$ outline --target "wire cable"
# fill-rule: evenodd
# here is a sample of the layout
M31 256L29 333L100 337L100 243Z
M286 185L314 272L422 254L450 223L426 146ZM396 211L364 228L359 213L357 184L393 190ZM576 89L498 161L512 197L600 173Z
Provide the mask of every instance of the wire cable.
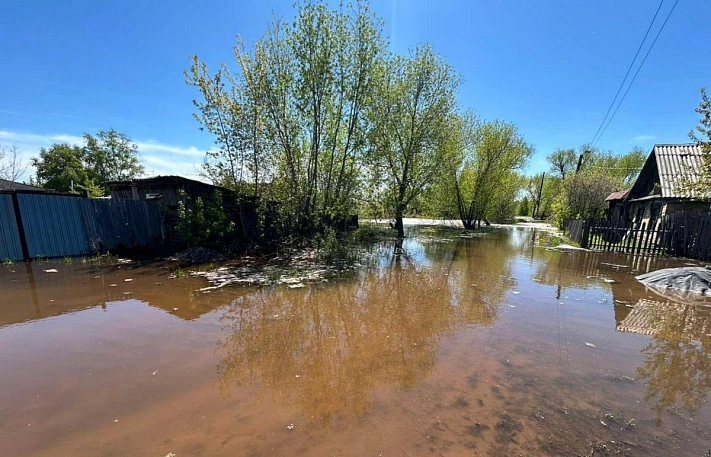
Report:
M645 42L663 4L664 0L661 1L655 13L635 54L620 85L597 130L590 144L594 144L613 107L624 85Z
M602 131L593 144L593 146L599 141L607 129L620 107L622 103L626 97L635 80L660 35L679 1L680 0L676 0L662 25L654 39L650 47L644 57L633 77L629 85L623 95L619 103L605 126Z

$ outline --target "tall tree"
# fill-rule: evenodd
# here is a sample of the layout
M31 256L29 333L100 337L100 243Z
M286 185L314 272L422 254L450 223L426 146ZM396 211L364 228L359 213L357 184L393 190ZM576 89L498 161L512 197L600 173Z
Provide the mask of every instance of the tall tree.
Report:
M409 206L441 172L446 161L448 129L455 106L455 92L461 81L451 67L427 45L416 47L408 56L391 55L380 67L377 93L371 106L370 117L373 127L371 134L372 147L371 158L374 168L380 171L387 205L395 219L395 227L400 237L404 236L403 217Z
M523 139L515 125L500 121L490 121L468 130L470 135L475 135L469 143L471 147L467 149L462 168L455 177L457 204L462 222L465 228L470 229L480 226L485 219L498 192L511 193L510 197L513 202L520 187L514 192L509 186L502 185L512 176L511 171L521 169L535 149Z
M85 142L83 158L90 176L101 186L110 181L120 181L134 179L144 174L144 168L140 163L138 157L138 146L124 134L111 129L107 131L102 130L95 136L87 133L83 135Z
M8 184L0 183L0 191L6 186L12 186L12 183L17 182L24 173L25 173L26 169L19 155L19 149L15 144L8 146L0 144L0 179L10 182Z
M550 170L553 175L559 177L564 180L576 170L578 159L578 155L574 149L562 149L558 148L546 158L550 165Z
M260 178L269 180L269 188L296 229L309 230L322 218L331 219L351 212L358 192L358 177L366 142L365 107L370 103L373 93L373 68L385 49L381 24L364 2L336 11L329 9L325 1L314 1L299 5L294 23L275 19L250 53L240 42L234 51L241 70L234 76L224 65L213 78L209 76L206 66L195 57L191 68L186 73L187 83L198 87L203 97L196 105L200 113L196 117L207 130L215 134L219 150L211 154L211 167L238 186L246 181L259 194Z
M78 146L71 146L65 143L56 143L47 148L42 148L38 157L32 158L31 162L36 171L36 181L42 187L62 192L74 192L78 194L80 190L88 189L94 193L98 192L83 161L84 157L84 149Z

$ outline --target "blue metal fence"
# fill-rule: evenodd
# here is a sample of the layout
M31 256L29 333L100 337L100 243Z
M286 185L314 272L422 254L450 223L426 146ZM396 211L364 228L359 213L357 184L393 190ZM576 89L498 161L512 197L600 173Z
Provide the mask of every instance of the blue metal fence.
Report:
M12 195L6 194L0 194L0 260L10 259L13 260L18 260L23 258L23 256L14 208L12 199Z
M80 210L80 198L67 196L30 194L17 194L30 258L45 257L54 257L84 255L90 252Z
M26 258L74 256L84 255L99 251L114 250L121 247L130 248L151 246L164 243L165 235L159 206L143 201L117 200L95 200L68 196L26 193L0 194L0 260L8 259L19 260ZM15 203L21 217L18 221ZM27 252L23 255L23 242Z

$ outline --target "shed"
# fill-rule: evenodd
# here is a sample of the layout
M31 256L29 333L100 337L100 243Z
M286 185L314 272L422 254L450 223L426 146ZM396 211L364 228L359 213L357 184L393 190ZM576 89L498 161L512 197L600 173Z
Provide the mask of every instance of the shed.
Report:
M628 215L626 210L626 206L624 201L628 194L629 194L630 190L629 189L612 193L611 195L607 197L605 201L609 203L608 212L608 219L615 222L620 221L624 221L627 219Z
M193 201L198 198L207 199L212 199L216 191L221 192L225 210L228 215L235 223L239 229L236 236L250 239L257 238L257 211L258 201L254 198L245 197L237 192L226 188L179 176L158 176L144 179L136 179L129 181L117 181L108 183L111 199L124 199L152 201L164 208L164 216L166 229L170 240L179 243L183 241L181 236L177 229L177 208L183 198L180 194L184 193L185 197Z

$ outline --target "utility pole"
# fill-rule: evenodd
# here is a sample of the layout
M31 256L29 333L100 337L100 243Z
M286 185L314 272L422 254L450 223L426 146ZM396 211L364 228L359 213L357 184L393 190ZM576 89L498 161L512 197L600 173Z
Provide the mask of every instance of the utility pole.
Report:
M575 174L577 175L582 167L582 166L584 155L588 154L592 151L588 150L585 150L580 154L579 159L577 165Z
M540 183L538 196L537 201L534 207L534 212L533 210L532 216L535 220L538 211L540 210L540 204L542 196L542 192L545 175L545 171L544 173L543 171Z

